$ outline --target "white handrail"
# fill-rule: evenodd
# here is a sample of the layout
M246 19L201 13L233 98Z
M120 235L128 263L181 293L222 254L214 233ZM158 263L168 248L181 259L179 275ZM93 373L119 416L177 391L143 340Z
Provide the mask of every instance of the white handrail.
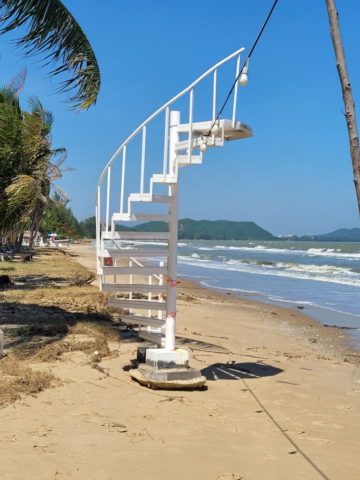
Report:
M233 58L240 53L246 49L243 47L238 50L215 65L202 75L195 81L189 86L165 104L142 123L123 143L115 153L110 160L103 171L98 182L98 186L100 186L106 173L107 169L113 162L126 145L139 133L144 126L145 126L159 114L177 100L192 89L206 77L215 70L225 63Z

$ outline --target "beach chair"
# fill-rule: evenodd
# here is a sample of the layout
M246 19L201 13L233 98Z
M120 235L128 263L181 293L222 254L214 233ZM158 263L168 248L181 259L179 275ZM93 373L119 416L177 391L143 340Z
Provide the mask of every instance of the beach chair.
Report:
M8 257L12 258L17 257L21 257L23 262L30 261L32 257L33 256L29 253L21 252L10 252L1 248L0 249L0 254L4 255L4 257Z
M22 251L24 250L17 251L11 248L11 246L7 244L5 244L6 250L10 253L16 254L14 253L22 254L26 254L31 256L31 260L33 258L34 252L28 251Z

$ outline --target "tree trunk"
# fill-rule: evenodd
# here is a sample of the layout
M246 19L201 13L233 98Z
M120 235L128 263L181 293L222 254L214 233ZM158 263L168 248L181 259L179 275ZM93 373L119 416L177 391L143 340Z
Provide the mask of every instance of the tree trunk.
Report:
M17 237L16 241L15 239L14 247L15 251L20 251L21 249L22 244L23 240L24 233L21 233L19 237Z
M36 208L31 226L30 227L30 233L29 244L30 248L33 248L33 246L37 231L39 227L40 223L42 217L43 207L42 203L39 201Z
M348 75L344 50L341 38L340 28L337 9L336 9L335 0L325 0L327 7L330 24L330 31L334 47L338 72L340 80L345 108L345 115L347 122L350 146L350 152L353 166L354 180L358 204L359 214L360 212L360 156L359 141L355 113L355 105L352 94L352 91Z

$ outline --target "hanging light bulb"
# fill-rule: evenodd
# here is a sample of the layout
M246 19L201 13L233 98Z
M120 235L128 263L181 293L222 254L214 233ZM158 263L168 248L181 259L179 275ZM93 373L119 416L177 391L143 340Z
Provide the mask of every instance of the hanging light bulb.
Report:
M203 142L200 146L200 151L203 153L205 153L207 149L206 143L203 141Z
M217 135L219 131L219 127L218 123L215 123L211 130L211 134L216 136Z
M240 86L246 86L248 82L248 63L247 61L244 67L240 76L239 81L238 81Z

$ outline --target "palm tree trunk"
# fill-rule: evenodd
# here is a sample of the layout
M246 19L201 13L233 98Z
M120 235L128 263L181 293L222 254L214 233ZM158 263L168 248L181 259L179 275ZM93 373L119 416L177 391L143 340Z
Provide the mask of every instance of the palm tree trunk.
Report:
M24 233L21 233L16 239L14 245L15 252L16 251L20 251L21 249L22 244L23 240Z
M39 200L34 214L34 215L32 223L30 227L30 232L29 245L31 249L33 246L36 234L39 227L40 221L42 217L43 206L41 202Z
M360 213L360 157L359 140L355 112L355 105L352 94L352 91L348 75L344 50L341 37L338 15L336 8L335 0L325 0L327 7L330 24L330 31L335 52L338 72L340 80L345 108L345 115L347 122L350 146L350 151L352 162L355 188L357 197L359 213Z

